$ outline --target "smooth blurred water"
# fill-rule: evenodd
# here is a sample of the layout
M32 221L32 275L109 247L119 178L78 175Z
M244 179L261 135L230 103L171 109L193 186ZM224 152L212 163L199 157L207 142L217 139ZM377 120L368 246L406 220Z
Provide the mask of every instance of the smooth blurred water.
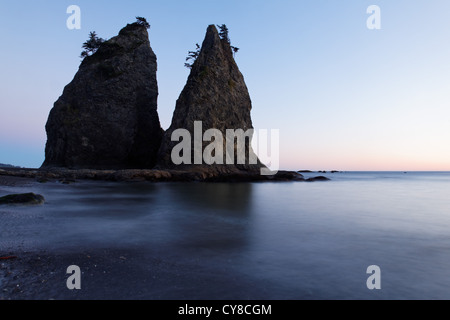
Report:
M450 299L450 173L431 173L354 172L327 174L333 181L310 183L255 183L233 184L171 183L122 183L84 182L67 185L52 183L32 186L30 190L44 195L48 202L42 207L14 207L0 208L1 248L6 250L19 246L27 250L71 250L77 248L137 248L147 255L182 264L200 266L209 272L228 275L230 279L246 279L249 300L255 298L257 292L264 292L264 297L272 299ZM372 292L366 288L367 267L371 265L380 265L382 276L382 290ZM0 195L18 191L18 187L0 187ZM207 293L210 288L202 284L198 289Z

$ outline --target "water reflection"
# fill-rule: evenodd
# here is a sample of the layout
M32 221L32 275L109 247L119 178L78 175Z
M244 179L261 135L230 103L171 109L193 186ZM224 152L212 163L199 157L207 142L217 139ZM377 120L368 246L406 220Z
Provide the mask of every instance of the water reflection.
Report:
M48 204L64 208L65 215L70 215L74 217L116 219L122 220L142 218L150 214L154 213L154 208L160 195L161 188L154 184L146 183L128 183L124 184L110 183L99 184L95 183L84 183L67 186L54 186L50 191L47 185L44 191L47 194Z
M191 185L181 184L172 185L171 189L177 201L181 201L182 204L191 207L200 207L203 209L218 209L227 211L227 214L235 215L236 214L240 216L248 214L249 209L251 206L252 188L252 184L248 183L227 184L225 183L200 183Z
M66 186L56 185L47 185L41 190L48 201L45 207L40 208L45 216L52 221L50 233L40 238L40 242L51 242L52 246L65 245L75 246L80 243L95 245L143 245L150 250L169 251L175 255L187 250L194 254L202 250L219 252L234 250L248 246L249 230L252 224L252 184L194 184L178 183L156 184L144 183L83 183ZM50 228L43 225L42 230Z
M168 232L177 235L176 239L177 245L193 251L204 250L212 251L242 248L248 244L249 227L252 223L252 184L192 184L187 188L187 184L176 184L168 186L169 194L169 199L165 198L164 201L169 201L171 207L175 208L170 214L166 215Z

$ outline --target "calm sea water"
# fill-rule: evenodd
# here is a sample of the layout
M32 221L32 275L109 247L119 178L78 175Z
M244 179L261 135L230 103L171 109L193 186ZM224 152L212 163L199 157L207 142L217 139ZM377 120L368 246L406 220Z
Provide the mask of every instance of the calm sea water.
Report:
M74 250L78 248L138 248L143 255L199 269L211 279L216 274L224 279L228 279L221 290L200 280L195 290L205 296L211 291L211 298L233 297L233 290L240 288L248 299L264 298L271 299L450 299L450 173L437 173L352 172L328 174L332 181L311 183L253 183L239 184L165 183L159 184L86 182L64 185L55 183L36 185L24 189L43 194L48 202L42 207L8 207L7 212L0 214L2 220L1 247L8 250L17 246L25 250ZM367 267L375 264L381 268L381 290L368 290L366 284L368 278ZM17 187L0 187L0 195L20 191Z

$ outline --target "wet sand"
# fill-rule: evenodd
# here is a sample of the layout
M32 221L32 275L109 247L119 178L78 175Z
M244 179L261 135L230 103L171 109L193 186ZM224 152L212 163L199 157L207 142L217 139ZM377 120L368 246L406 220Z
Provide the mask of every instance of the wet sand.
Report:
M228 274L209 270L200 266L179 265L166 261L151 258L133 250L106 249L74 253L44 252L10 252L19 258L0 262L0 300L129 300L182 300L237 299L264 298L264 290L258 293L252 289L252 285L243 279L230 279ZM65 273L69 265L78 265L82 271L81 282L81 290L69 290L66 286L67 279L70 275ZM209 288L207 292L198 288Z

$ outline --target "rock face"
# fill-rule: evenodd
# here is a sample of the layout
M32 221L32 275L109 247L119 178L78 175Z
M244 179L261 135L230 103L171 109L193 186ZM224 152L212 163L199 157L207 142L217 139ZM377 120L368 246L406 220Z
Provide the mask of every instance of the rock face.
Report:
M59 167L100 169L117 168L152 168L155 164L163 133L157 112L157 103L158 91L156 74L157 70L157 59L150 46L147 29L143 26L135 23L127 26L120 31L119 35L103 43L96 53L84 59L72 82L66 86L62 95L55 104L50 113L46 127L48 139L46 147L46 157L43 167Z
M206 37L201 48L200 54L194 63L186 84L177 102L171 126L165 133L158 158L158 167L181 170L215 171L221 174L227 174L237 171L258 171L263 166L258 159L254 164L250 163L248 150L254 155L247 139L245 150L247 150L244 164L238 164L236 157L237 153L235 142L234 147L234 165L226 165L226 129L242 129L244 132L252 128L251 114L252 105L248 90L243 77L233 57L231 46L227 40L221 39L215 25L208 26ZM202 121L202 134L208 129L217 129L223 134L223 164L208 165L204 163L200 164L195 162L194 135L194 125L195 121ZM173 148L178 145L180 141L172 142L172 133L178 129L185 129L190 132L192 137L191 164L185 164L177 165L173 163L171 156ZM201 153L211 142L212 138L209 142L203 142Z

